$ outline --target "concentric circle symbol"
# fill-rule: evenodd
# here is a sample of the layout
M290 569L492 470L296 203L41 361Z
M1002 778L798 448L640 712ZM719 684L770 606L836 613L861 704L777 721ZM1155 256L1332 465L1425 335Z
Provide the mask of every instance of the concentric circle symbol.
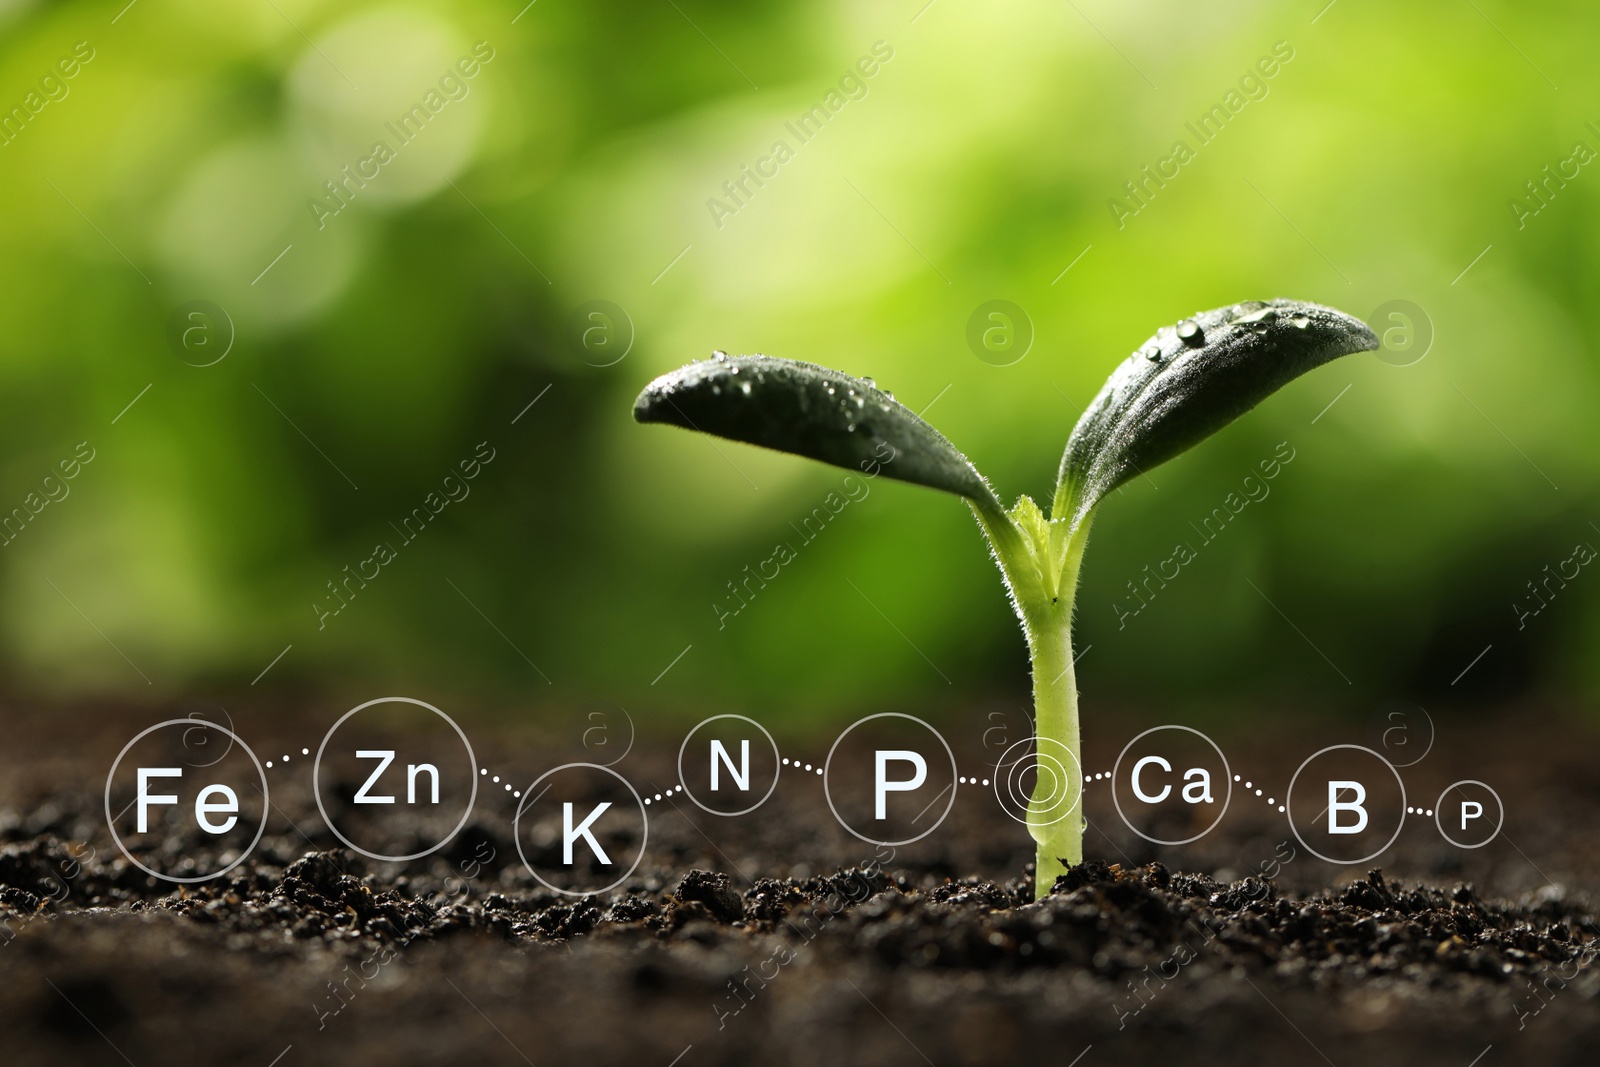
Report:
M1067 746L1053 739L1029 737L1009 745L994 766L993 788L1002 808L1008 816L1025 825L1044 826L1060 822L1080 808L1082 795L1082 775L1080 762ZM1032 793L1025 787L1024 779L1029 770L1035 773L1035 783ZM1049 782L1049 794L1036 799L1039 786ZM1037 802L1041 814L1050 818L1029 817ZM1029 749L1013 757L1013 752L1020 749ZM1079 788L1072 789L1075 779Z

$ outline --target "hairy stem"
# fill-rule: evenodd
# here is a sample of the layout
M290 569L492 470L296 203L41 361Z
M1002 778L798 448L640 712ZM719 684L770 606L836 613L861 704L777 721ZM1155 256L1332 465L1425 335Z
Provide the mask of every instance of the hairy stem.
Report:
M1044 619L1025 619L1032 669L1035 712L1036 780L1028 814L1028 828L1036 843L1036 898L1049 894L1058 875L1082 861L1083 823L1079 712L1073 660L1070 604L1057 603Z
M977 506L973 508L990 542L1025 633L1030 656L1035 710L1035 784L1026 821L1036 842L1036 898L1049 894L1058 875L1082 860L1083 821L1079 715L1070 627L1078 574L1088 530L1087 520L1075 530L1046 520L1026 496L1009 512Z

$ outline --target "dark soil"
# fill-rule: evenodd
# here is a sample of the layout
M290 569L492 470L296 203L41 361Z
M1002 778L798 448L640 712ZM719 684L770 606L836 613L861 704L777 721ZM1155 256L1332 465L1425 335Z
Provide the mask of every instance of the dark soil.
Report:
M740 819L717 819L685 804L652 809L650 849L634 878L604 899L565 899L539 886L520 865L510 833L512 798L490 798L445 853L399 868L333 849L307 790L309 766L273 774L275 816L261 845L232 876L176 893L129 865L109 841L98 801L111 754L141 725L159 718L95 713L106 735L72 757L41 758L65 748L61 718L22 715L9 731L0 832L0 1043L6 1062L49 1064L637 1064L1044 1063L1090 1067L1107 1063L1594 1064L1600 1048L1600 925L1589 891L1600 868L1594 837L1600 794L1593 735L1555 724L1513 730L1504 722L1453 728L1409 775L1423 796L1468 776L1494 782L1508 806L1504 835L1486 848L1466 853L1411 825L1377 871L1343 869L1302 857L1283 864L1275 881L1254 877L1289 832L1263 805L1232 812L1212 836L1182 849L1157 849L1120 830L1107 797L1088 795L1090 861L1061 878L1048 899L1030 901L1027 834L992 802L964 795L941 830L886 862L831 821L818 781L786 779L769 805ZM1297 736L1292 745L1238 741L1229 757L1276 782L1324 741ZM523 781L583 751L518 750L511 740L492 749L509 780ZM618 766L641 786L665 787L676 746L666 740ZM316 732L262 722L241 731L314 746Z

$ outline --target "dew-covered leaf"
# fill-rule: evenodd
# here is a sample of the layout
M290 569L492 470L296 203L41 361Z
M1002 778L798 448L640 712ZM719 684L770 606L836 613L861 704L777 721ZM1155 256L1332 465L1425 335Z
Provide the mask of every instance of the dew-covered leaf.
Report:
M1203 312L1157 332L1115 370L1072 431L1061 466L1057 501L1068 504L1074 528L1105 495L1127 481L1177 455L1233 421L1294 378L1339 356L1379 348L1378 338L1363 322L1329 307L1279 298L1269 302L1249 302Z
M651 381L634 403L636 421L666 423L817 460L860 472L876 462L882 475L966 496L986 507L1000 507L991 489L971 463L937 430L869 379L857 378L814 364L760 355L717 358L693 363Z

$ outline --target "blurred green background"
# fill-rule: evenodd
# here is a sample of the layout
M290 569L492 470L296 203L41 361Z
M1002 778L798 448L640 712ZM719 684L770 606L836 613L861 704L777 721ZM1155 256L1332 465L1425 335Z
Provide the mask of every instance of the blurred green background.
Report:
M956 498L880 478L803 547L793 528L842 483L843 471L631 421L631 399L652 376L716 349L804 358L873 377L948 434L1011 497L1047 497L1068 430L1112 367L1153 331L1200 308L1284 294L1363 315L1401 299L1421 313L1383 322L1406 358L1351 357L1302 379L1235 426L1105 503L1086 558L1077 629L1084 698L1186 708L1199 717L1322 706L1360 714L1385 698L1484 703L1531 692L1585 700L1599 692L1600 580L1582 570L1534 617L1528 586L1600 536L1595 307L1600 172L1576 148L1600 149L1599 11L1592 4L1160 3L559 3L113 3L0 5L0 103L11 115L0 149L0 511L22 508L0 553L0 660L11 693L161 699L198 692L449 693L534 714L596 701L684 714L733 708L828 723L886 706L941 708L1026 694L1023 645L973 520ZM1145 610L1118 626L1129 583L1170 554L1283 441L1296 458ZM1034 338L1024 358L1004 367L978 358L965 336L974 309L999 298L1023 308ZM484 441L494 457L412 542L397 529ZM787 539L798 558L723 627L728 584ZM328 586L387 540L396 556L333 617ZM572 321L595 299L621 307L627 319ZM1227 121L1205 144L1193 128L1216 104ZM82 441L94 459L60 478ZM195 299L227 313L187 317Z

